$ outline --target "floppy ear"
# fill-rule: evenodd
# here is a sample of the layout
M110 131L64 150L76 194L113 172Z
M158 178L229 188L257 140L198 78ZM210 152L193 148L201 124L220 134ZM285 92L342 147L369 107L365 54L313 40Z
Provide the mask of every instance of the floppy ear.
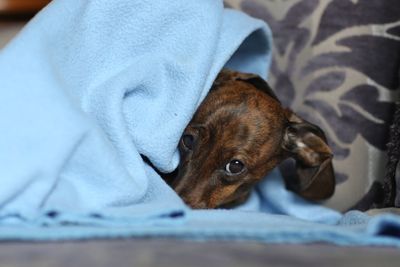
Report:
M238 72L227 69L223 69L219 74L215 82L216 86L227 81L233 80L246 82L252 85L256 88L262 91L270 96L280 103L279 99L277 97L274 92L265 80L259 76L255 74Z
M286 110L287 116L289 123L285 130L282 147L295 161L295 169L296 175L285 178L286 186L291 190L297 193L307 199L314 200L320 200L328 198L333 195L335 186L335 180L332 162L332 154L331 150L327 144L326 138L322 130L317 126L302 119L289 110Z
M256 88L262 91L270 96L280 103L279 99L277 97L274 92L265 80L259 76L254 74L247 74L241 73L237 76L236 80L243 81L248 83L252 85Z

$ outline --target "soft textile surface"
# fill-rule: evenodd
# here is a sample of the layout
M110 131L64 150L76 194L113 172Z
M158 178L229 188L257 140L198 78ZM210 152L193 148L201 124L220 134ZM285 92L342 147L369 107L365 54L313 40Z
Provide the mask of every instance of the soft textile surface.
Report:
M326 241L341 244L361 244L400 245L400 240L393 237L399 234L400 222L397 217L385 216L372 219L363 214L351 213L343 217L338 212L304 201L285 190L279 174L275 172L260 185L247 203L235 210L191 211L163 181L155 171L143 161L141 155L146 156L160 171L171 171L176 168L179 160L176 147L181 134L196 108L206 94L218 72L225 65L237 70L262 74L268 69L270 60L270 32L264 23L232 10L223 10L221 2L213 0L147 1L117 0L79 1L55 0L29 24L0 54L0 123L2 131L0 142L0 239L55 239L128 236L174 236L182 238L217 238L250 239L268 242L299 242Z

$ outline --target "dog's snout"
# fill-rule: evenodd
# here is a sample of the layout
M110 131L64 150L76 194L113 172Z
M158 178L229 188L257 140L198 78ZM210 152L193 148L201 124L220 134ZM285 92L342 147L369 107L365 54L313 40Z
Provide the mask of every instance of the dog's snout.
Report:
M203 187L204 185L200 183L194 184L193 180L188 178L189 177L179 177L179 178L172 186L177 193L185 203L186 204L192 208L197 209L204 209L209 208L209 206L207 202L203 197L204 188Z
M204 209L208 208L207 202L203 200L198 197L196 199L196 195L190 194L180 194L178 193L181 197L184 202L189 206L194 209Z

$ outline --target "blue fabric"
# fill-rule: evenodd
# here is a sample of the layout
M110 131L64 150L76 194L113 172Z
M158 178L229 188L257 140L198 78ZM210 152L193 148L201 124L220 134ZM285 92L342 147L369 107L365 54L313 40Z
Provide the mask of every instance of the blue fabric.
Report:
M32 20L12 42L0 52L0 179L0 239L30 239L37 240L132 236L167 236L202 239L216 238L247 239L269 242L301 242L324 241L338 244L383 245L399 245L399 217L385 216L371 218L361 212L344 215L314 203L310 203L285 190L280 175L275 171L258 186L248 202L234 210L193 211L188 209L152 168L141 159L143 154L161 171L170 171L175 169L180 159L176 148L182 132L199 104L203 100L216 76L223 66L264 76L271 62L271 34L266 24L233 10L224 9L221 0L179 0L166 2L159 0L103 0L81 1L55 0Z

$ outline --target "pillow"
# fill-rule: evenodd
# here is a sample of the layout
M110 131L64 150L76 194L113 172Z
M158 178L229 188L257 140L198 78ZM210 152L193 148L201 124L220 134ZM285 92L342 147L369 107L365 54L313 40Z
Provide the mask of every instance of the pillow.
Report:
M386 156L385 152L389 128L394 110L394 101L399 95L398 75L400 59L400 6L397 0L336 0L330 1L308 0L287 1L245 0L227 0L226 5L243 11L254 17L262 19L270 25L274 38L274 57L269 79L269 83L283 103L308 120L320 126L326 133L330 144L334 152L334 162L337 184L335 195L324 204L339 210L346 210L360 200L373 184L381 181L385 174Z

